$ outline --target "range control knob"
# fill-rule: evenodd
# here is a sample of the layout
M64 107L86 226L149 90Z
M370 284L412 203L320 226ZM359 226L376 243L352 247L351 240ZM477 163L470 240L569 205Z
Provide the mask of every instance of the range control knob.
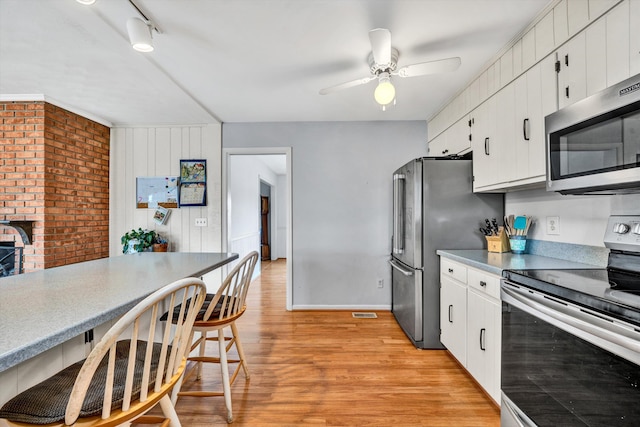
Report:
M632 232L637 235L640 235L640 223L636 223L633 228Z
M613 228L613 231L618 234L625 234L629 232L630 230L630 226L624 223L616 223Z

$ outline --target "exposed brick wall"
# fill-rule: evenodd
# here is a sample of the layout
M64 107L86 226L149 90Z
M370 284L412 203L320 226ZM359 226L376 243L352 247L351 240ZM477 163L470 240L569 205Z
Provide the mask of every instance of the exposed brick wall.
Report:
M109 128L46 102L0 102L0 219L34 221L32 245L25 247L24 271L30 271L100 258L108 257L109 191ZM15 240L18 247L22 242L16 233L5 227L1 227L0 240Z

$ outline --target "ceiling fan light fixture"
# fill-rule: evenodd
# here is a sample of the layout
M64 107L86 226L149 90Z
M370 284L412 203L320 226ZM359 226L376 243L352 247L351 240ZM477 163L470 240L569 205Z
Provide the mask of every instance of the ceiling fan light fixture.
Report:
M388 73L382 73L379 78L379 82L374 92L374 97L377 103L383 106L390 104L395 98L395 88L391 82L390 78Z
M141 19L140 18L132 17L127 20L127 29L131 45L136 51L143 52L150 52L154 50L150 25Z

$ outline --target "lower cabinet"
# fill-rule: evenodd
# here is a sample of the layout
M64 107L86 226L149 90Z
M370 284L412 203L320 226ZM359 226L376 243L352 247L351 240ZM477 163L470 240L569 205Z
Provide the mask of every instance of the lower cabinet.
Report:
M501 318L501 303L499 297L500 277L444 258L441 261L440 279L441 289L440 311L441 341L449 351L499 405L500 399ZM459 274L462 270L465 274Z

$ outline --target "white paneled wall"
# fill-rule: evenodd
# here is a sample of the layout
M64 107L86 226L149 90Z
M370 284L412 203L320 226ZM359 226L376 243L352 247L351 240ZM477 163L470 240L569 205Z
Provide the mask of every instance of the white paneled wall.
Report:
M110 196L110 257L122 254L120 239L123 234L131 229L141 227L155 230L167 238L170 243L169 250L176 252L221 252L221 124L168 127L131 127L113 128L111 133ZM136 209L136 177L179 176L179 163L180 159L205 159L207 163L207 206L172 209L166 225L157 225L152 218L155 209ZM207 284L216 286L219 282L220 270L206 277ZM195 218L207 218L208 227L195 227Z

